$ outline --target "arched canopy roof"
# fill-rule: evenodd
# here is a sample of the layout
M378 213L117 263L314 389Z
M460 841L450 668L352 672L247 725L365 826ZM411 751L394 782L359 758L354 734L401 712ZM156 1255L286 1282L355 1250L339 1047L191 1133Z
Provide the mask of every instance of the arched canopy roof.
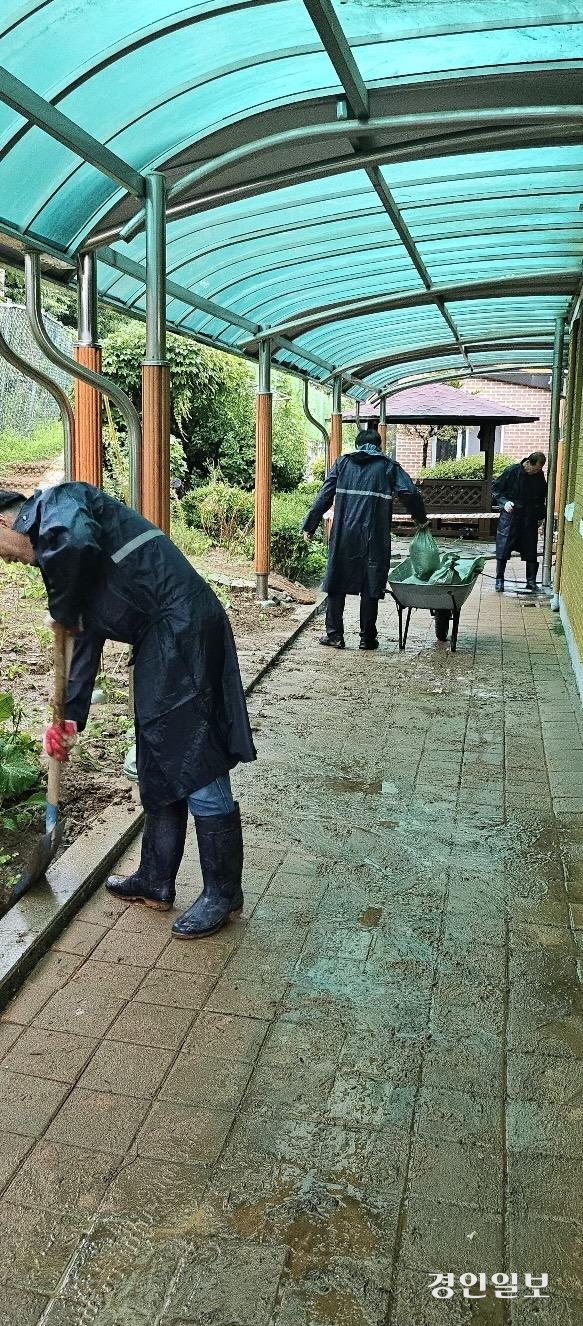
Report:
M24 244L42 249L49 272L71 280L76 253L88 246L97 249L99 291L115 306L143 316L145 296L144 176L162 170L169 183L167 320L178 330L239 353L256 353L258 338L273 333L276 362L324 382L341 369L354 396L365 397L425 372L551 365L554 324L579 294L583 238L583 0L200 0L98 0L4 0L0 25L0 256L16 256Z

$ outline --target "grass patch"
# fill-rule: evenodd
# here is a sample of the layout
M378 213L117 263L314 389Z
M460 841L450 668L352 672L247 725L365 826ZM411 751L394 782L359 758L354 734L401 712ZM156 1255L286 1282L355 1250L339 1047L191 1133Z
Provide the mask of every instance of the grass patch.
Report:
M15 465L25 465L41 460L50 460L63 450L63 430L59 420L38 426L29 434L24 436L12 430L0 431L0 470Z

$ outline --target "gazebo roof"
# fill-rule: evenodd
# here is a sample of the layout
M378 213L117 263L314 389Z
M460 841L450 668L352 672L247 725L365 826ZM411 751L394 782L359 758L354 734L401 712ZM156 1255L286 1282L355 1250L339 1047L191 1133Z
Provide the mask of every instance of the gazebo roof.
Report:
M488 399L479 393L473 394L438 383L412 387L396 394L387 401L386 418L388 423L453 424L478 425L482 423L504 424L533 422L540 416L520 412ZM379 408L367 403L360 407L360 420L363 424L369 419L379 419ZM343 422L356 422L356 415L353 410L342 414Z

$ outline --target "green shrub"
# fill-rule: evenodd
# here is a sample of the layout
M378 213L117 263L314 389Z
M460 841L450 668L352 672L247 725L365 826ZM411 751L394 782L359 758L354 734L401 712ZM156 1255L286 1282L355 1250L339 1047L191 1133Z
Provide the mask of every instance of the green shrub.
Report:
M272 502L271 555L273 569L293 580L304 581L312 581L322 577L326 565L326 551L320 533L309 545L304 539L301 530L301 525L311 504L311 499L298 489L288 494L274 494Z
M252 528L254 516L254 499L252 494L227 483L218 469L211 474L211 481L206 485L197 487L185 496L180 503L181 515L189 527L201 529L214 543L227 546L231 545L235 539L244 537Z
M321 487L324 481L325 475L325 461L324 456L316 459L312 462L311 467L312 481L319 487Z
M421 469L418 478L443 478L475 480L484 478L484 453L480 453L457 460L442 461L433 466ZM494 457L494 463L493 470L494 476L501 474L508 466L516 463L512 457L497 453Z
M8 691L0 695L0 822L4 828L12 828L17 826L4 813L6 807L13 806L20 801L24 794L29 792L39 780L40 768L36 744L30 736L20 731L22 712L16 706L12 695Z

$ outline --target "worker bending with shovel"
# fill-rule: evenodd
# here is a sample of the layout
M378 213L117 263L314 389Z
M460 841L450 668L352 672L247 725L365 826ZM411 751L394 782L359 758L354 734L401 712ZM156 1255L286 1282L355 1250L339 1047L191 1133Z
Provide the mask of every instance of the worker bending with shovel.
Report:
M329 545L328 564L323 586L328 596L325 624L326 632L320 639L320 644L338 649L345 648L343 619L346 594L360 594L360 650L378 649L377 622L379 600L385 596L391 551L392 499L396 493L419 528L428 525L423 497L403 467L382 453L380 435L373 426L357 434L355 451L340 456L330 470L303 523L304 540L310 540L325 512L334 504L334 513Z
M256 759L233 635L225 612L214 593L169 538L137 513L90 484L73 482L38 491L29 499L0 490L0 557L38 566L45 585L51 618L75 638L66 696L65 729L53 723L45 732L44 749L59 761L67 760L71 743L85 726L105 639L124 642L132 646L138 780L145 816L140 865L130 877L111 876L106 885L115 896L161 910L171 909L175 898L175 884L185 845L189 806L195 819L204 891L171 928L176 937L190 939L214 933L242 908L243 845L239 808L232 798L229 771L239 763Z

